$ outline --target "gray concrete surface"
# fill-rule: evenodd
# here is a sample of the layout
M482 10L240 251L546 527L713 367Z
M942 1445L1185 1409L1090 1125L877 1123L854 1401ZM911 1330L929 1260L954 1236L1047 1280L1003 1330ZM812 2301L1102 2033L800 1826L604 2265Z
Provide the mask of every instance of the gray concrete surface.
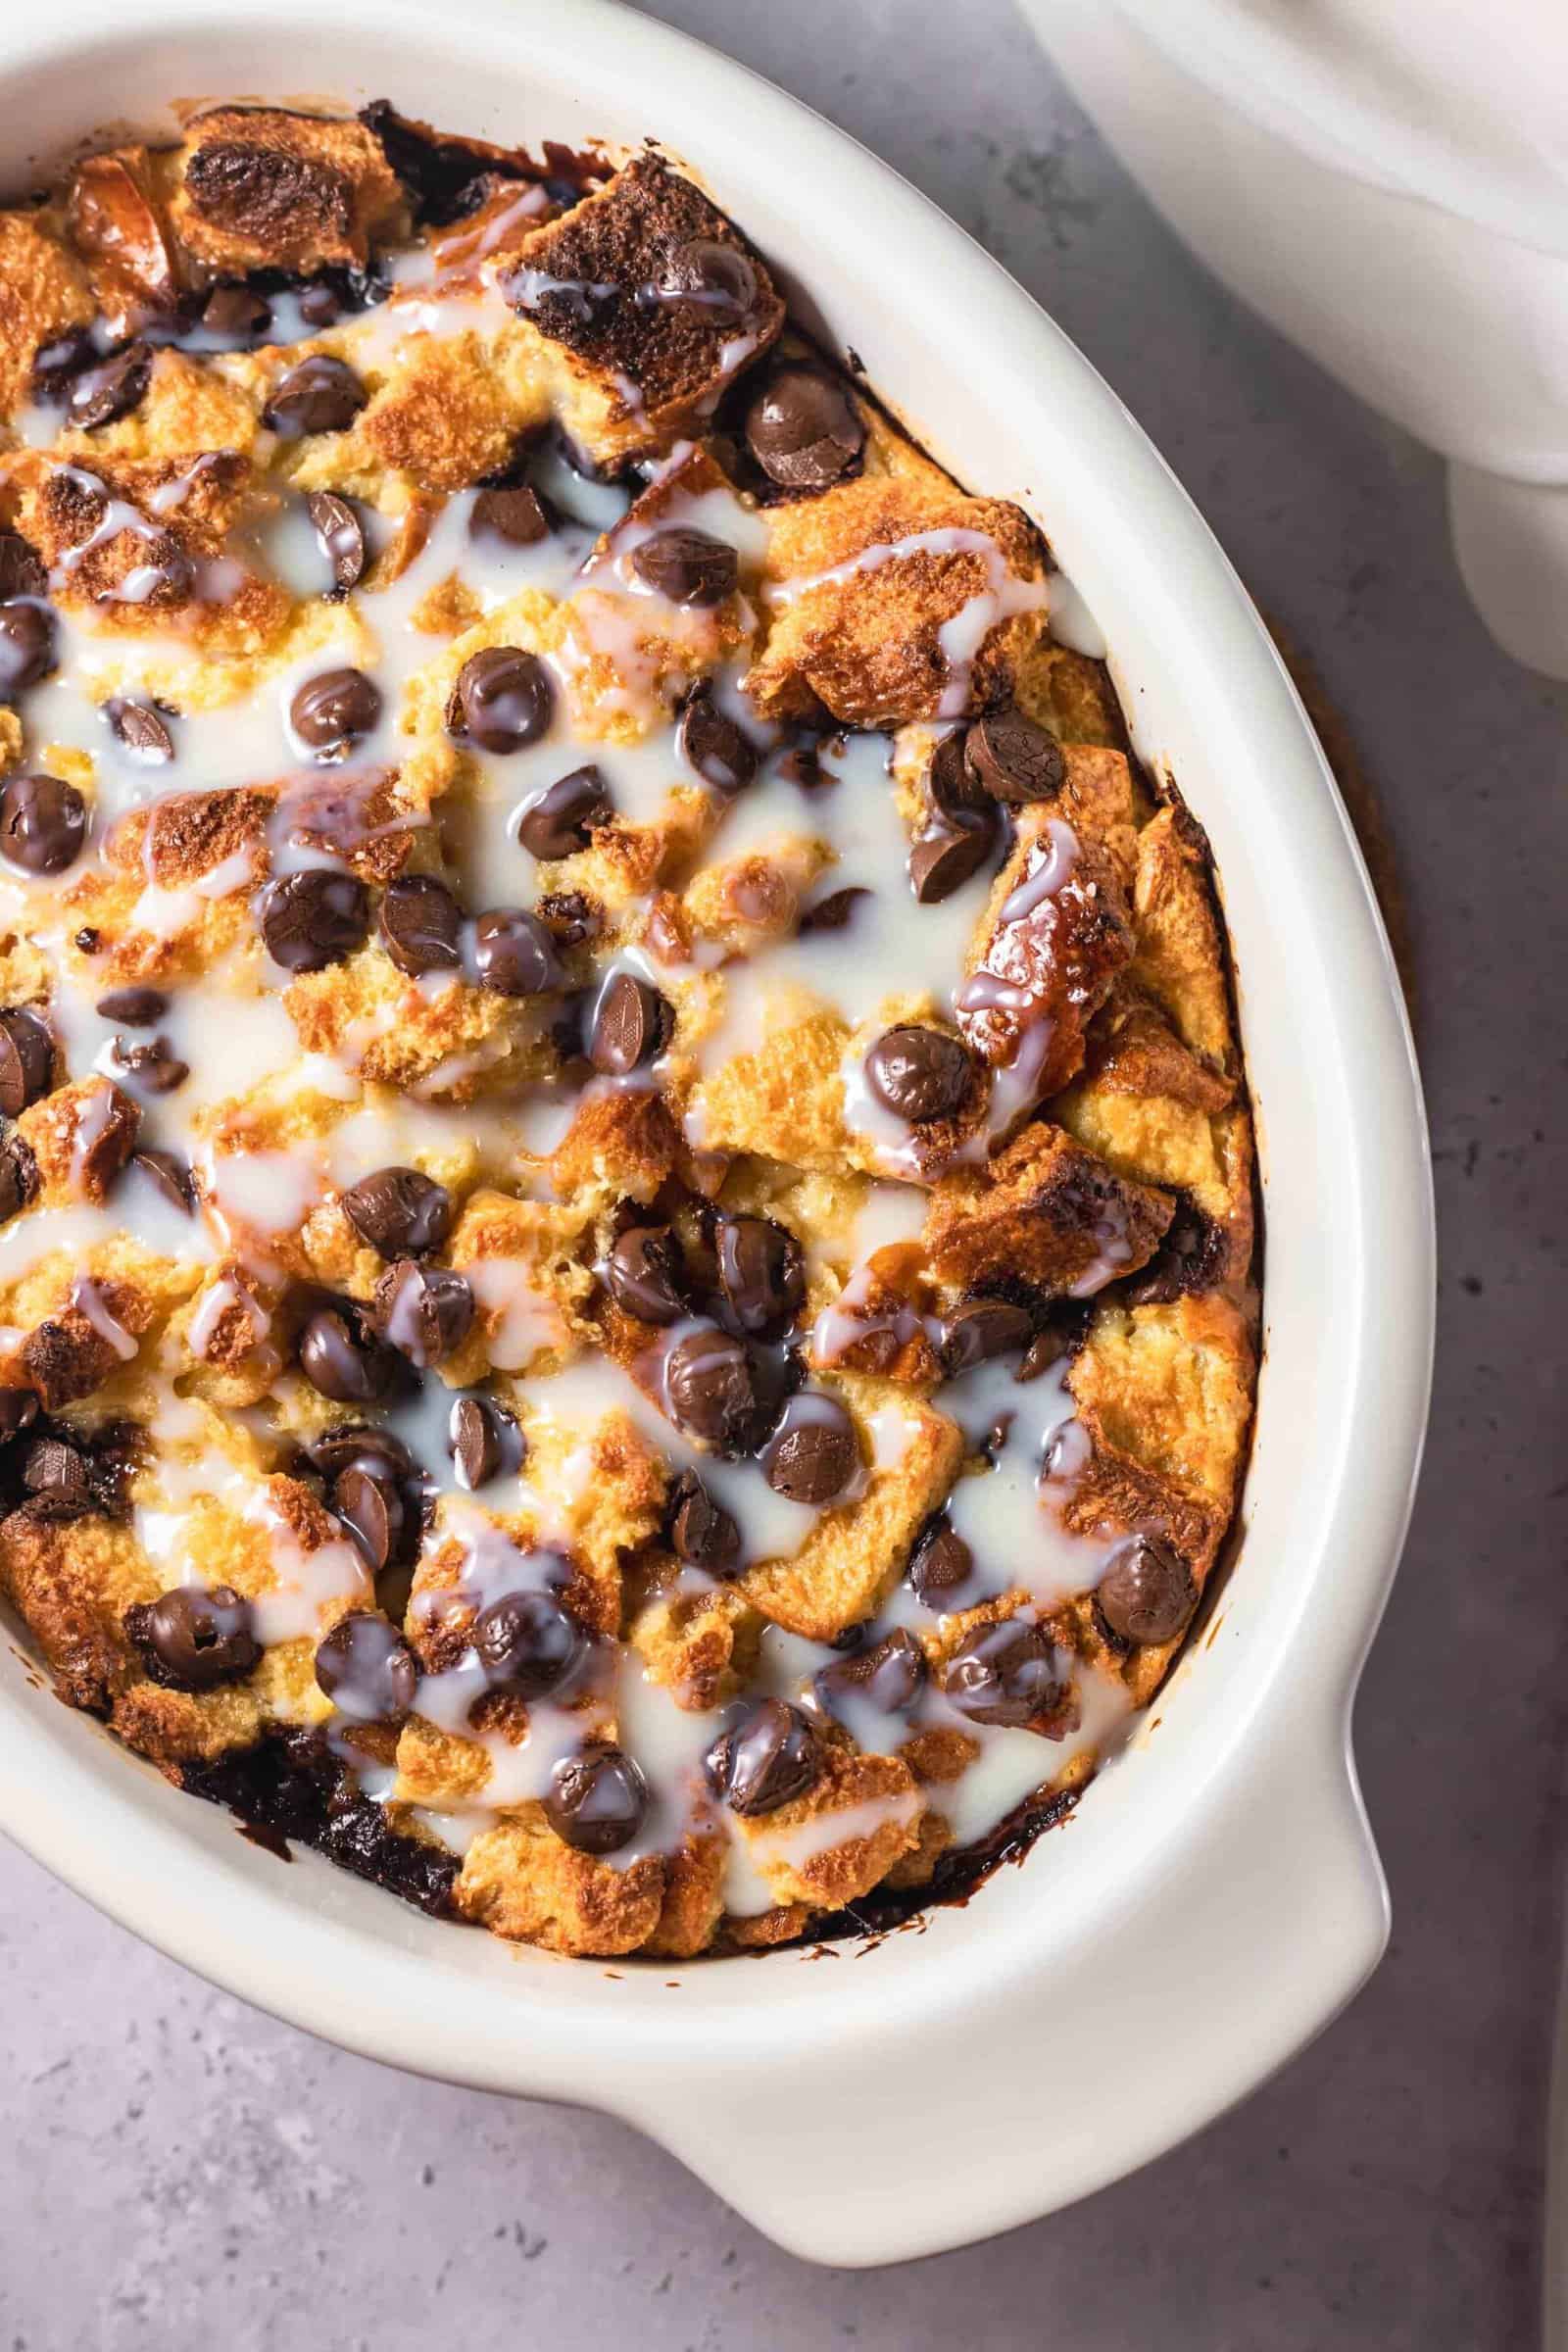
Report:
M1440 1367L1427 1468L1409 1552L1357 1707L1359 1757L1396 1910L1393 1950L1355 2008L1274 2083L1194 2144L1070 2214L931 2263L862 2276L811 2271L771 2248L660 2153L610 2122L415 2082L318 2046L223 1998L136 1944L10 1850L0 1852L0 2352L271 2352L271 2347L637 2346L644 2352L854 2343L862 2352L955 2343L1097 2352L1350 2347L1356 2352L1511 2352L1535 2339L1546 2056L1557 1954L1563 1728L1561 1375L1566 1323L1562 867L1568 845L1568 695L1510 665L1484 638L1451 572L1437 466L1238 311L1185 257L1140 200L998 0L935 6L671 0L656 12L726 45L869 142L975 231L1048 305L1118 389L1187 482L1263 604L1313 658L1390 817L1411 919L1444 1237Z

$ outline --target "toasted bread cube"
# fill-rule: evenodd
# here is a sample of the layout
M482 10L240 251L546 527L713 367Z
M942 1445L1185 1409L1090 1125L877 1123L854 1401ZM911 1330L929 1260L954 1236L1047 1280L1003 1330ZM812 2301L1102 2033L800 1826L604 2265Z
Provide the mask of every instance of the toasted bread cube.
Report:
M389 230L404 212L404 196L377 138L359 122L313 117L271 108L220 107L195 119L179 150L171 212L175 232L187 252L218 275L239 276L264 269L305 274L332 267L366 267L373 237Z
M660 1856L645 1856L621 1868L567 1846L551 1829L536 1804L483 1832L468 1848L453 1892L457 1911L506 1938L536 1943L563 1953L613 1956L638 1949L658 1928L663 1907L665 1865Z
M781 1904L804 1903L817 1909L838 1909L869 1891L916 1842L924 1801L906 1766L898 1758L863 1753L836 1742L827 1745L822 1775L805 1794L763 1816L737 1819L736 1827L752 1863Z
M930 1266L940 1280L962 1292L1003 1295L1016 1287L1048 1297L1085 1297L1147 1263L1171 1221L1172 1202L1162 1194L1127 1181L1057 1128L1040 1121L1028 1127L985 1169L953 1169L934 1185L924 1237Z

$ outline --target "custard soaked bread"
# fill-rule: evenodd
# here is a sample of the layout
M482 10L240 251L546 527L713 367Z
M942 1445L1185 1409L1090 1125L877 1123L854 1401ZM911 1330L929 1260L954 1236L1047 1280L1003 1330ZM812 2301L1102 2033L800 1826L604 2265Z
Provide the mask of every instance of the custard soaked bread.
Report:
M196 117L179 145L92 155L47 199L0 216L0 1579L57 1685L172 1778L433 1910L568 1953L682 1955L788 1940L840 1914L884 1917L1065 1807L1152 1697L1190 1622L1234 1512L1255 1373L1251 1142L1219 917L1198 824L1132 758L1104 668L1053 637L1050 554L1018 508L965 494L792 326L763 256L657 152L621 168L438 137L380 105L356 122L231 105Z

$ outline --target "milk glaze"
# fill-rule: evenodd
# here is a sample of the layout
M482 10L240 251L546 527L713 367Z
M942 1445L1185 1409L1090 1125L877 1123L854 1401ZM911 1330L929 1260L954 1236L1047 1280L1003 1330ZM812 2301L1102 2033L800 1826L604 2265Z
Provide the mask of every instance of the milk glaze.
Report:
M1133 761L1093 625L1018 509L963 493L789 321L762 256L670 167L447 146L377 108L360 122L225 108L166 151L128 150L115 234L67 187L12 223L32 254L35 309L2 326L0 800L0 1020L46 1022L53 1061L16 1031L0 1157L0 1581L70 1698L165 1768L427 1906L572 1953L687 1955L879 1922L966 1885L1062 1812L1157 1690L1229 1525L1251 1409L1253 1320L1250 1133L1206 846L1174 788ZM1159 1601L1157 1643L1117 1634L1095 1595L1109 1570Z

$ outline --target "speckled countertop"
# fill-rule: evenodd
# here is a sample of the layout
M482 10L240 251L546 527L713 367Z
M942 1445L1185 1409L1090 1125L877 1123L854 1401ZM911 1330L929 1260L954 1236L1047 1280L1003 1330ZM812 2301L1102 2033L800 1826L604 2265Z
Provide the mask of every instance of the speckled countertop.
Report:
M1535 2339L1546 2065L1557 1960L1564 1730L1562 1395L1568 1305L1563 872L1568 868L1568 692L1513 667L1482 635L1448 559L1440 467L1241 313L1176 247L1069 102L1003 0L942 10L911 0L671 0L653 11L725 46L867 141L976 233L1041 297L1121 394L1190 488L1273 621L1311 661L1388 819L1409 923L1445 1254L1436 1400L1425 1476L1406 1560L1357 1705L1357 1753L1396 1905L1392 1952L1349 2014L1271 2085L1199 2140L1072 2213L931 2263L860 2275L809 2270L769 2246L662 2153L612 2122L413 2082L322 2047L219 1995L115 1929L7 1847L0 1855L0 2352L293 2352L637 2344L640 2352L853 2343L862 2352L946 2344L1309 2352L1514 2352Z

